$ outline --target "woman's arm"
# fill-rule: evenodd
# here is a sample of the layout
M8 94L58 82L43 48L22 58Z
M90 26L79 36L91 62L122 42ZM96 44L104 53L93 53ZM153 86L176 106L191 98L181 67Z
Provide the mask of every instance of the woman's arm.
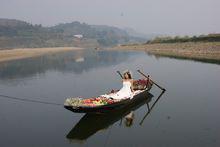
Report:
M132 92L134 92L133 85L133 80L129 81L131 82L131 87L130 87Z

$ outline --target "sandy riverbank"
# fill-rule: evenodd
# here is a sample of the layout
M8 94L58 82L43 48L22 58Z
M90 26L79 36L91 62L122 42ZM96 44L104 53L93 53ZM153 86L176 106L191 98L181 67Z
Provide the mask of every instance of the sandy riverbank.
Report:
M139 44L127 45L123 45L112 48L110 49L113 50L127 50L144 51L150 54L155 54L153 55L172 57L177 58L181 58L199 60L209 60L215 62L220 62L220 42L199 42L195 43L191 42L186 42L188 43L167 43L147 44Z
M54 48L22 48L14 49L0 50L0 62L5 61L7 61L19 59L32 57L39 56L46 54L56 53L61 52L69 51L82 49L83 48L73 47L56 47Z

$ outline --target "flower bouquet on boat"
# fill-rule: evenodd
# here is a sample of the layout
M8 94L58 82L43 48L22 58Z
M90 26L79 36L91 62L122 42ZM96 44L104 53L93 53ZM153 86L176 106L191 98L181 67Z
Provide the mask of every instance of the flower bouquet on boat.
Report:
M138 70L138 72L142 74L144 78L136 80L132 79L131 75L129 71L124 72L123 75L118 71L122 79L123 87L119 90L113 90L109 93L96 97L86 98L74 97L76 98L67 98L64 104L64 107L69 110L74 112L83 113L87 113L92 112L90 113L104 112L118 108L123 106L133 101L139 97L137 96L144 94L144 92L148 92L151 88L154 83L150 78Z

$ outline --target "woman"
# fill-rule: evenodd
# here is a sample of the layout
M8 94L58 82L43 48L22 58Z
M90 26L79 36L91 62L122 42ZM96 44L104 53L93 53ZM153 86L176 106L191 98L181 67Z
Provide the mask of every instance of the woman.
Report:
M123 74L123 78L122 83L123 81L123 86L118 92L107 95L103 95L104 97L116 99L120 99L133 98L133 91L134 93L133 86L133 80L129 71L128 71Z

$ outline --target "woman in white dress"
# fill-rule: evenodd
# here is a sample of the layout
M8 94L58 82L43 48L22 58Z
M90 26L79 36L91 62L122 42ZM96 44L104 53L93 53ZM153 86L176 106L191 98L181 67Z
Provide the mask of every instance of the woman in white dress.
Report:
M123 74L123 78L122 83L123 81L123 86L118 92L107 95L101 95L108 98L118 99L118 100L120 99L133 98L133 91L134 93L133 86L133 80L129 71L127 72L126 72Z

